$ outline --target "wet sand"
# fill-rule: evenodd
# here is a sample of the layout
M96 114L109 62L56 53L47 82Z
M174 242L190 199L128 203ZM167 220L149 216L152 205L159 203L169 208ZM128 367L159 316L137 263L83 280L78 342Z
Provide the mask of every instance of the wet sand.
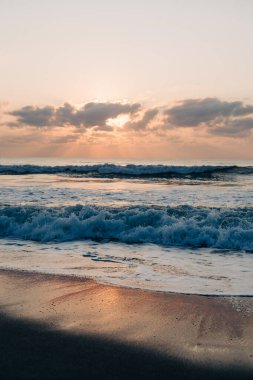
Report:
M230 298L181 295L146 291L101 284L91 280L9 271L0 271L0 379L253 379L253 298Z

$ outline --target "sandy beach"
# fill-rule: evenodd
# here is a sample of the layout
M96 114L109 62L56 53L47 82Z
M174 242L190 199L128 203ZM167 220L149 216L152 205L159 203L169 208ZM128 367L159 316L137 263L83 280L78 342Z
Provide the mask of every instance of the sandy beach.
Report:
M0 271L1 322L0 365L0 379L68 379L72 378L107 379L199 379L227 378L242 379L251 379L253 374L253 298L231 298L182 295L133 289L101 284L93 280L11 271Z

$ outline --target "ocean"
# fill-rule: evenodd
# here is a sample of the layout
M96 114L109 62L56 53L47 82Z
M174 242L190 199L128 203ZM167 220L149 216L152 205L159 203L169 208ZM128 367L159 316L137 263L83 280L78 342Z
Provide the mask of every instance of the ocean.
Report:
M102 282L143 289L192 294L227 295L253 295L253 161L224 161L220 160L174 161L138 161L28 158L24 159L0 159L0 268L92 278Z

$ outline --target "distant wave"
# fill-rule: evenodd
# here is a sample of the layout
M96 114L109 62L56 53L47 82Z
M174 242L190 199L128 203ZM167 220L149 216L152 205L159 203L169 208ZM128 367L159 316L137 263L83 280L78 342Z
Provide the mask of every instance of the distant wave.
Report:
M138 165L130 164L126 165L104 164L97 164L95 165L87 165L75 166L71 165L63 166L50 166L28 165L0 165L0 175L8 174L11 175L39 174L61 174L82 175L94 177L115 177L113 178L128 177L133 178L152 177L157 178L157 177L190 176L200 176L211 175L217 173L234 173L247 175L248 174L253 174L253 167L249 166L248 167L230 166L211 166L207 165L197 166L178 166L156 165Z
M231 209L225 209L186 206L168 207L141 206L117 208L75 205L77 206L47 208L30 206L0 206L0 238L8 237L43 242L58 242L90 239L108 241L117 241L127 243L152 243L165 246L198 247L253 251L253 208Z

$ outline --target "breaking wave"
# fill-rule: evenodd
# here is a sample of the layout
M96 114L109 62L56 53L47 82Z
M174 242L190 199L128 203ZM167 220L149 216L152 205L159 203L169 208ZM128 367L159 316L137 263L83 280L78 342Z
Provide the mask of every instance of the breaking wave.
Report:
M172 207L139 206L131 207L100 207L85 205L78 205L74 206L46 208L30 206L0 206L0 238L14 238L44 242L58 242L89 239L107 241L116 241L124 243L152 243L164 246L179 247L205 247L221 249L253 251L253 208L229 209L184 206Z
M104 164L98 164L94 165L83 165L77 166L73 165L61 166L50 166L28 165L0 165L0 174L22 175L27 174L61 174L82 175L98 177L128 177L132 178L153 177L161 177L186 176L202 176L222 173L249 174L253 174L253 167L249 166L248 167L232 166L211 166L207 165L197 166L178 166L156 165L138 165L130 164L126 165Z

